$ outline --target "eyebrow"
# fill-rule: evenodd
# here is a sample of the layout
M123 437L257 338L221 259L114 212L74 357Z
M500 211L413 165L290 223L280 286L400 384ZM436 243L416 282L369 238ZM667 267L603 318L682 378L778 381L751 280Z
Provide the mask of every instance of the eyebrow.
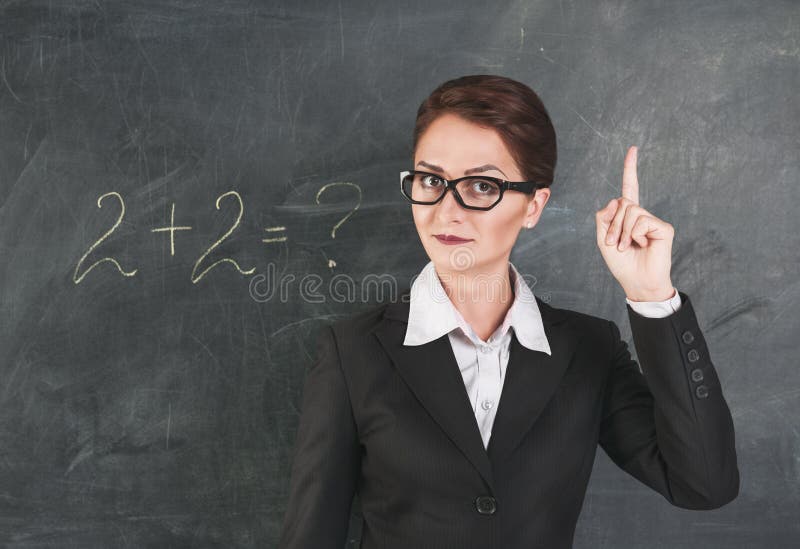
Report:
M501 173L506 177L509 177L497 167L491 164L486 164L481 166L465 170L464 175L469 175L475 173L485 172L486 171L495 170ZM431 164L421 160L417 165L421 165L439 173L444 173L444 169L439 166Z

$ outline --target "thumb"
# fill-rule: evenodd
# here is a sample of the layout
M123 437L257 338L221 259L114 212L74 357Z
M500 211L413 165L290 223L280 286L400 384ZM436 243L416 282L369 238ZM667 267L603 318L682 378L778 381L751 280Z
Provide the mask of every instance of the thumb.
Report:
M611 199L607 205L596 213L596 219L598 227L607 230L614 218L618 207L618 201L615 199Z

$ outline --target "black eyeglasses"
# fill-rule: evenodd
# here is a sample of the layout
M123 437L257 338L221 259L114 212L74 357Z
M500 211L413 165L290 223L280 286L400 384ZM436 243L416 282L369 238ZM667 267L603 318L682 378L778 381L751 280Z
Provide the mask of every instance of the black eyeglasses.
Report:
M541 188L546 188L548 184L530 181L522 182L512 182L490 176L467 176L451 180L447 180L436 174L428 172L412 170L400 172L401 186L401 191L404 197L413 204L432 205L441 201L449 188L453 193L457 202L464 208L475 210L490 210L502 200L503 194L506 190L512 190L530 194Z

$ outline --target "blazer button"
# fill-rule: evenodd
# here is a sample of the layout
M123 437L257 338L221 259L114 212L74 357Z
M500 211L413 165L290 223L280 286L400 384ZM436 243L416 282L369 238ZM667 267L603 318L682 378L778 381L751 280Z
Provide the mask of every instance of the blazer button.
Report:
M696 368L691 371L691 379L696 382L702 381L704 378L703 372L699 369Z
M687 357L689 361L690 362L696 362L699 358L699 354L696 349L692 349L687 353Z
M495 513L497 507L495 498L490 496L480 496L475 499L475 504L477 511L481 514L488 514L490 515Z
M682 339L684 343L689 344L693 342L694 338L693 334L689 331L685 331L682 335Z
M705 385L699 385L696 389L696 394L697 398L707 398L709 394L708 389Z

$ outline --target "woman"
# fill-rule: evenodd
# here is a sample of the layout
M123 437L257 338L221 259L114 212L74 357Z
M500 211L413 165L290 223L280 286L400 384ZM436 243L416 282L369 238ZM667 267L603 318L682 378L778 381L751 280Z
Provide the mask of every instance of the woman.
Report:
M618 466L664 496L671 504L688 509L714 509L736 498L739 484L732 420L689 297L672 286L670 272L673 227L639 206L635 147L626 155L621 194L596 213L596 242L609 269L625 291L628 315L643 372L631 356L615 322L546 304L533 295L508 257L520 230L536 225L549 197L556 163L556 138L550 119L538 96L527 86L504 77L477 75L449 81L437 88L419 109L415 131L413 168L401 175L401 191L410 202L415 225L430 261L411 287L410 300L384 305L322 329L316 361L307 374L280 548L343 548L352 499L357 492L364 520L360 547L367 549L570 548L598 443Z

